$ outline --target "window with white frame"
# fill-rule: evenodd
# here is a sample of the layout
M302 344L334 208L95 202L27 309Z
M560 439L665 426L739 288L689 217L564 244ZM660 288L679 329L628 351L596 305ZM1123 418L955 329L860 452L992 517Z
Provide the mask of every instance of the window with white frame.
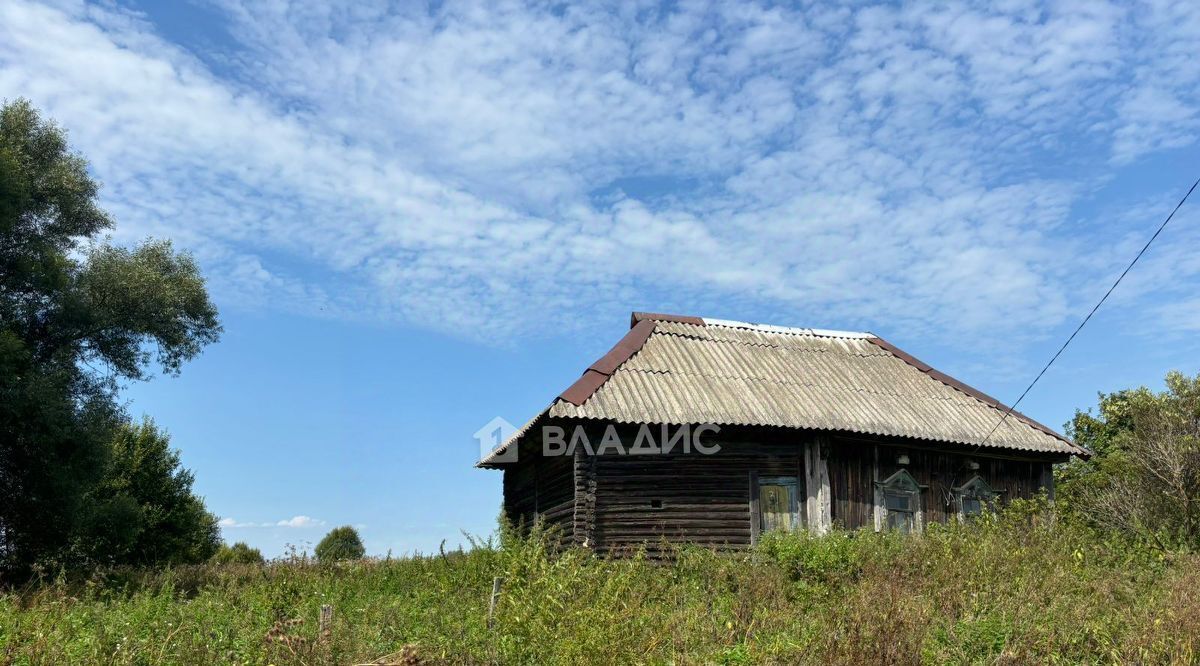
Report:
M980 476L976 475L960 486L954 489L957 511L960 519L967 519L991 509L998 493L991 488Z
M880 505L876 508L882 512L883 520L883 527L906 533L918 531L922 526L921 503L921 487L907 470L901 469L879 484Z

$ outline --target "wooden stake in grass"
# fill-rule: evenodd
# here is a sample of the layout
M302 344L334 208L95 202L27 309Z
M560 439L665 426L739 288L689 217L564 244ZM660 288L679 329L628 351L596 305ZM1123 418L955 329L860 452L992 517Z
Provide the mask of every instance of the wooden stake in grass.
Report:
M503 581L503 577L494 577L492 591L489 606L487 621L488 630L494 628L494 619L495 609L500 595L501 585Z
M319 635L321 640L327 642L331 634L332 620L333 610L330 604L325 604L320 607L319 624Z

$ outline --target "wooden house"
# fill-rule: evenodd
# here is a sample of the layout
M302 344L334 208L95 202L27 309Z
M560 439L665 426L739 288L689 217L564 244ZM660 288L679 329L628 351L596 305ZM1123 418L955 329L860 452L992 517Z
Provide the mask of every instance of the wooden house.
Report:
M835 524L848 528L920 530L925 524L963 518L991 506L1053 490L1052 464L1089 453L1046 426L1008 408L992 398L936 370L872 334L771 326L682 316L634 313L628 333L546 408L478 463L479 467L503 470L504 508L510 520L528 525L537 519L558 527L572 542L604 552L662 540L744 548L770 529L825 531Z

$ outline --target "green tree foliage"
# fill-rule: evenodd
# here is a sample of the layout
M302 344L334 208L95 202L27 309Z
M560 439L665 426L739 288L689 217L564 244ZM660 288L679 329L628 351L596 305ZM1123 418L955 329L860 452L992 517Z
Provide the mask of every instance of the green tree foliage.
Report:
M206 510L202 500L192 493L193 474L181 466L178 452L170 448L168 436L157 429L152 421L147 419L140 425L125 424L117 428L101 482L88 494L85 535L75 546L88 561L111 564L169 564L202 562L213 556L221 543L217 518Z
M350 525L334 528L324 537L315 548L315 553L319 562L326 562L360 559L365 556L365 549L357 531Z
M1145 387L1100 395L1098 413L1078 411L1068 427L1068 434L1095 453L1089 461L1075 460L1058 471L1058 496L1062 508L1096 526L1115 530L1165 549L1200 549L1200 377L1189 377L1173 371L1166 376L1167 390L1158 394Z
M120 381L147 379L153 361L171 374L220 335L220 327L196 263L188 256L175 253L169 242L152 240L130 249L96 243L112 222L96 203L98 184L89 176L84 158L70 151L63 131L40 115L27 101L19 100L0 107L0 571L11 575L35 565L68 565L79 552L74 546L96 521L120 522L119 515L132 515L135 502L113 500L106 519L84 505L109 468L106 459L118 428L127 420L116 398ZM113 539L137 538L130 533Z
M233 564L260 564L264 563L264 559L259 549L253 548L243 542L237 542L232 545L222 544L217 552L212 559L215 563L224 565Z

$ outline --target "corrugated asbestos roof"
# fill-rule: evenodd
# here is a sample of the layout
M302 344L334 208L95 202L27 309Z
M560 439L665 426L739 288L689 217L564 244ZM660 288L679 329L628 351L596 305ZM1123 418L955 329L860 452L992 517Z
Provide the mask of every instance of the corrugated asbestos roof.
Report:
M983 441L1008 408L986 395L939 372L872 334L814 329L787 328L699 318L634 313L632 331L544 411L510 438L501 450L514 443L543 417L592 419L624 423L703 423L804 428L904 437L972 445ZM1016 411L989 438L985 448L1086 455L1088 451ZM489 465L490 455L479 464Z

